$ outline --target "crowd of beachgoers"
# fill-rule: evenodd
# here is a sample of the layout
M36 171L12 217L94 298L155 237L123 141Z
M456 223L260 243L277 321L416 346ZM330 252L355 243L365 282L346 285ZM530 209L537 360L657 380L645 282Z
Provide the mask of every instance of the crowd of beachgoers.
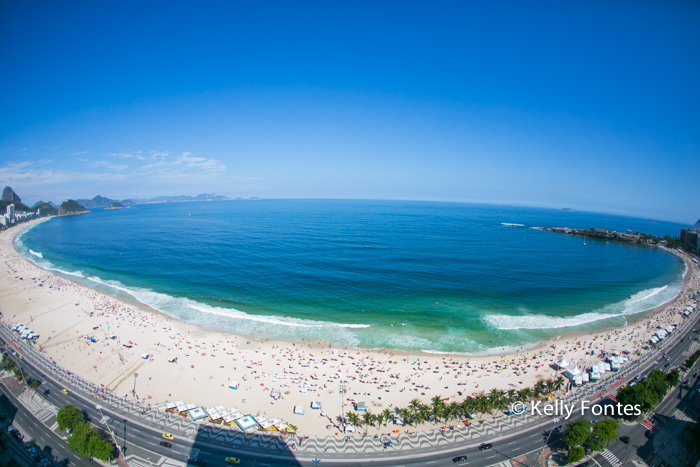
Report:
M0 256L6 269L0 276L0 302L3 325L13 325L20 322L39 335L34 344L62 367L124 397L137 399L146 410L164 410L165 403L180 400L205 408L218 405L235 406L241 413L269 417L278 417L296 426L302 434L328 434L339 431L338 417L363 402L372 413L396 412L410 406L415 399L427 405L437 397L447 404L497 389L506 392L531 388L539 381L561 381L562 371L556 364L564 359L581 370L599 362L607 355L621 354L634 361L649 348L649 340L656 330L680 323L684 318L682 314L700 286L698 268L689 261L684 288L674 300L624 327L603 332L564 336L535 348L498 356L472 356L339 347L327 341L279 341L228 334L191 325L154 310L116 298L39 267L23 258L13 247L14 228L0 234ZM408 429L435 429L434 423L425 423ZM309 410L311 401L321 401L321 410ZM306 407L305 415L293 414L296 406ZM280 390L279 398L270 397L273 389Z

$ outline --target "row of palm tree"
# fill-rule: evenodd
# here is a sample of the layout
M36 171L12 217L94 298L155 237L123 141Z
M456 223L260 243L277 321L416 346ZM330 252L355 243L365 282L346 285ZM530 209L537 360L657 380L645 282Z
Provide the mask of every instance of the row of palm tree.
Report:
M433 397L430 404L424 404L417 399L410 400L408 407L402 408L386 409L375 415L368 410L360 415L352 410L346 414L346 422L356 427L364 424L367 432L370 426L384 426L396 416L401 417L406 424L416 426L424 422L432 422L436 424L442 421L446 423L452 420L461 420L472 417L477 413L481 419L484 415L503 411L516 401L526 402L539 400L548 397L563 387L566 379L561 376L553 380L538 381L530 388L503 390L495 388L488 393L482 392L474 396L469 396L461 402L454 401L448 402L440 396Z

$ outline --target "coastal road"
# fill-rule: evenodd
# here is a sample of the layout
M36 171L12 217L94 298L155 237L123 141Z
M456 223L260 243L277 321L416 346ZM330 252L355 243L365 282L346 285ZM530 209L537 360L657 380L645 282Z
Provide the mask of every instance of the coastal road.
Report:
M220 441L212 440L205 434L200 433L194 439L175 439L172 450L159 445L163 440L161 427L147 426L141 421L134 421L131 415L103 404L102 414L94 407L100 401L71 390L67 396L61 393L63 386L60 376L52 373L46 374L26 359L14 359L29 377L42 381L40 392L50 403L58 407L71 402L84 410L94 424L113 430L119 444L124 447L126 457L132 452L149 452L156 458L164 456L183 461L187 459L193 448L200 450L199 459L206 460L208 465L224 465L223 459L227 456L239 457L245 465L312 465L309 460L301 461L297 459L297 452L268 449L264 447L223 445ZM537 454L544 446L547 431L556 425L550 422L546 427L523 426L507 430L490 437L466 443L453 443L448 448L444 446L426 447L408 457L406 451L395 451L389 448L380 453L316 453L323 465L378 465L408 466L429 465L453 465L452 458L462 455L467 455L467 462L463 464L478 467L494 465L507 460L524 457L536 459ZM638 371L645 375L653 368L664 369L664 365L675 366L681 362L695 331L689 328L666 352L669 358L668 363L659 351L657 359ZM626 449L622 442L614 441L605 457L599 454L594 457L601 467L615 466L615 458L624 461ZM631 436L633 443L641 441L646 430L637 425L633 427L622 426L619 434ZM493 450L483 452L478 450L478 444L482 441L493 442ZM51 442L50 433L40 434L43 426L37 422L37 435ZM555 446L560 440L557 434L549 439L549 447ZM665 410L665 404L672 404L670 395L658 409ZM53 443L62 442L58 437ZM306 457L311 453L303 452Z

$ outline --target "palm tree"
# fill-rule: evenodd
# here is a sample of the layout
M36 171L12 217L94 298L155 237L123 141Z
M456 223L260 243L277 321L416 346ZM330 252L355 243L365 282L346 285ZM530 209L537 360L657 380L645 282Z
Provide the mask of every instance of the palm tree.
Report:
M372 423L374 419L374 417L372 413L368 410L363 414L362 419L363 423L364 422L367 427L366 431L368 434L369 428L369 427Z
M557 391L561 390L565 383L565 379L560 375L554 382L555 388Z
M488 399L483 391L477 395L475 401L475 408L476 412L480 414L483 418L483 414L489 411L489 406Z
M532 392L533 398L537 400L541 399L542 388L541 381L536 381L534 385L533 384Z
M490 392L487 397L488 398L488 402L491 410L496 409L498 409L499 404L500 406L500 402L502 399L502 395L503 391L499 389L494 388Z
M38 394L38 389L41 384L42 383L36 380L32 380L30 384L30 386L34 391L34 393L32 395L32 400L34 395L34 394Z
M475 400L471 398L467 397L460 405L461 405L461 412L462 414L465 418L475 412Z
M515 401L517 392L515 389L509 389L507 393L507 402L508 404L512 404Z
M417 413L421 405L420 401L419 400L414 398L414 399L409 402L409 406L412 411L414 414Z
M532 400L533 396L533 390L528 387L526 387L519 391L519 400L525 403L525 402L529 402Z
M459 413L460 409L460 405L455 402L452 402L444 408L443 413L443 417L446 421L453 418L455 415Z
M548 379L545 384L545 389L548 395L551 395L554 389L554 385L551 379Z
M432 405L431 415L435 418L436 421L438 421L441 414L442 409L444 405L444 403L441 397L437 395L431 399Z
M15 362L9 357L7 355L3 355L2 359L2 363L7 371L11 373L12 373L15 366Z
M358 416L356 412L351 411L346 414L346 420L354 427L358 426L360 421Z
M403 420L405 424L409 424L410 423L411 411L407 408L403 408L399 410L399 412L400 416Z
M392 417L392 413L391 412L388 408L384 410L382 414L385 422L384 423L384 427Z
M425 405L421 406L419 411L420 413L420 417L422 421L429 421L432 417L432 409L429 407Z
M384 420L384 412L380 412L376 415L374 415L374 420L377 424L378 427L380 427Z

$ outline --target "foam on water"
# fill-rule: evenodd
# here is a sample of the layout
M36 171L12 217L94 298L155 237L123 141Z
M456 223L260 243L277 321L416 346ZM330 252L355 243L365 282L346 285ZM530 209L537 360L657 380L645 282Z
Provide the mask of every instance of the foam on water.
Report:
M673 284L656 288L643 290L620 302L608 305L598 310L571 317L560 317L541 315L514 316L510 315L488 315L481 317L488 325L500 330L534 330L568 328L586 325L598 321L618 318L627 322L626 316L643 313L663 304L677 296L680 291L681 284Z
M502 221L501 225L508 226L520 227L524 226L524 224L512 223L503 223Z
M41 252L36 252L30 249L29 248L29 253L40 258L43 258L43 256Z

